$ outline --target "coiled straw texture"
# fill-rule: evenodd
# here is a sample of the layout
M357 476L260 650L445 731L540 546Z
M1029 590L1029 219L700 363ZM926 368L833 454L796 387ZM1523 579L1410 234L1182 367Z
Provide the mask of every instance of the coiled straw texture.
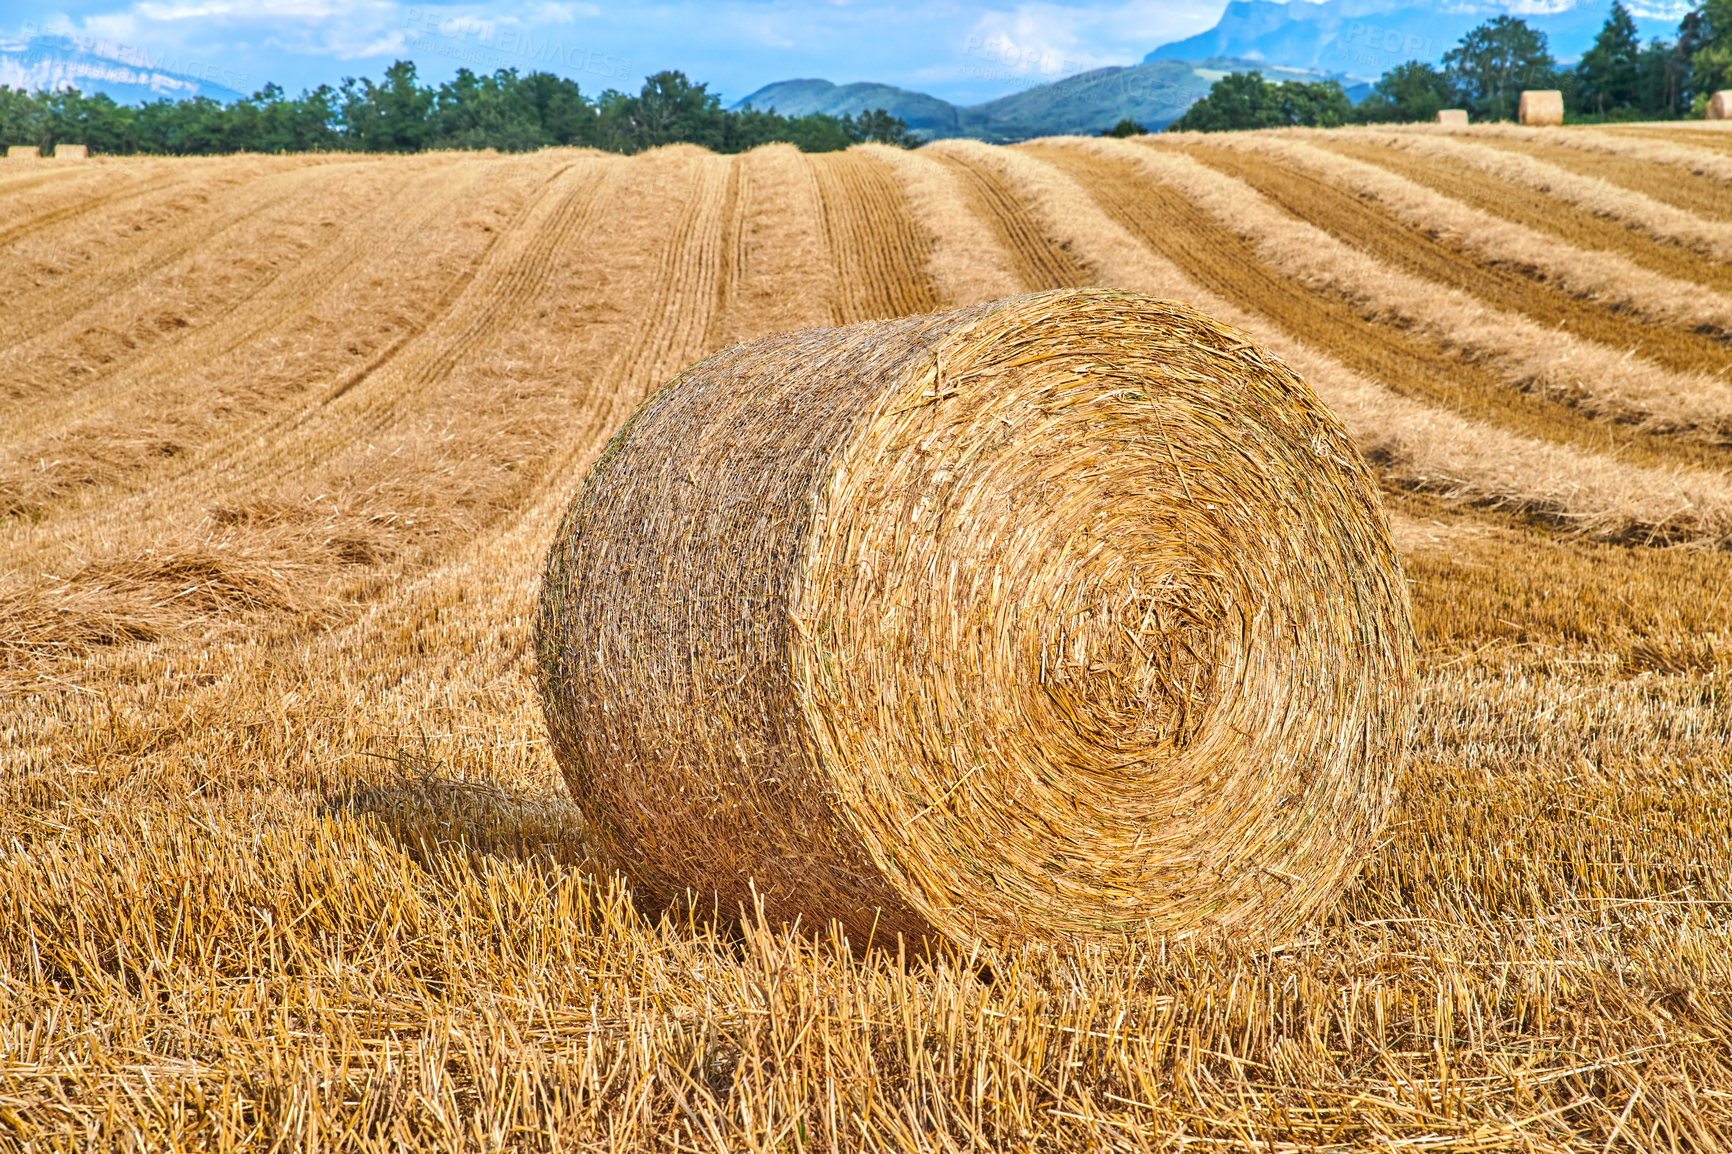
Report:
M1344 887L1382 826L1410 722L1415 657L1406 587L1374 480L1341 425L1293 372L1241 332L1175 303L1093 288L1042 293L941 314L784 335L736 347L693 366L642 407L597 462L561 527L548 561L537 632L545 710L556 754L600 846L647 894L732 912L757 900L772 919L841 923L857 947L941 935L966 946L1216 926L1287 932Z

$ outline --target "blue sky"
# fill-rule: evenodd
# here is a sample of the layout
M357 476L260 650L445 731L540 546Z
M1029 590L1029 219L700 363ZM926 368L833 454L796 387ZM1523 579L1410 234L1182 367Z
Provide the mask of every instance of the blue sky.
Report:
M1086 0L963 4L940 0L722 0L706 3L672 0L610 3L564 0L431 4L376 0L98 0L42 4L0 0L0 35L40 32L76 35L162 67L197 65L199 74L249 92L274 79L292 92L347 75L377 76L394 58L413 59L425 79L445 80L461 65L483 72L502 67L561 72L591 94L611 86L635 91L646 72L680 68L732 101L771 81L800 77L890 82L965 103L985 99L1094 67L1135 62L1157 45L1204 30L1218 19L1226 0Z

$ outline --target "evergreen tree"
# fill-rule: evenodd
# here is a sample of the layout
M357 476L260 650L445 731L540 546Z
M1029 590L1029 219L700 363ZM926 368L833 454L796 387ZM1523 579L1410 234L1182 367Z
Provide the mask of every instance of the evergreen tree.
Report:
M1555 62L1549 52L1545 34L1534 30L1519 18L1499 16L1474 28L1442 59L1458 99L1480 119L1509 120L1514 114L1521 90L1531 88L1551 88L1558 83Z
M1640 93L1642 46L1632 16L1619 0L1613 0L1611 12L1592 46L1583 56L1576 69L1578 106L1584 111L1592 110L1602 115L1637 105Z

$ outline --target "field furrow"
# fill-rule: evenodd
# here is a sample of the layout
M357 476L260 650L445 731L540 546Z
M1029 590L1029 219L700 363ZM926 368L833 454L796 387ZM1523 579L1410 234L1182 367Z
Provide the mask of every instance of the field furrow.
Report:
M412 184L412 197L391 199L349 220L329 244L248 291L174 345L157 348L71 395L48 395L15 415L0 448L0 503L36 516L70 497L98 501L103 485L137 485L211 465L214 437L239 445L253 441L269 423L292 419L293 412L388 358L449 303L495 235L481 228L441 239L431 254L425 230L457 213L509 202L512 181L476 194L488 172L481 164L451 167ZM380 279L386 268L414 254L412 289Z
M1623 220L1551 195L1546 191L1506 180L1441 156L1427 155L1345 134L1313 137L1312 142L1319 147L1380 167L1489 214L1556 237L1577 248L1612 252L1661 275L1698 284L1722 294L1732 293L1732 266L1679 244L1662 243Z
M76 419L154 377L201 364L252 339L260 328L292 317L309 284L316 290L328 272L353 264L362 251L357 219L377 226L390 214L379 211L415 181L382 169L361 180L338 172L303 174L292 197L255 203L240 195L247 209L229 238L247 255L240 259L212 259L205 249L164 254L186 256L156 278L132 280L89 312L67 314L56 310L67 303L52 292L42 306L20 310L29 338L0 353L0 409L9 419L0 447L27 437L42 418L56 423ZM189 239L173 237L177 247Z
M1050 165L1032 157L1065 149L1037 145L1001 151L1002 173L1039 216L1046 231L1094 268L1100 282L1185 302L1255 334L1297 369L1342 418L1364 452L1393 487L1443 494L1448 500L1531 513L1576 532L1623 540L1732 540L1732 486L1723 475L1665 467L1649 468L1464 417L1389 390L1374 363L1361 372L1348 357L1356 348L1331 326L1300 310L1290 314L1301 327L1288 329L1253 297L1248 308L1231 282L1225 286L1231 297L1187 276L1190 254L1170 260L1164 247L1179 238L1208 240L1208 225L1182 215L1193 210L1179 197L1171 216L1142 217L1130 208L1150 198L1152 191L1130 192L1110 174L1080 172L1061 155ZM1201 270L1258 270L1254 255L1230 251L1201 265Z
M789 145L771 145L740 156L740 194L732 227L738 231L738 248L729 293L716 321L718 336L708 343L717 348L777 332L819 327L832 323L840 290L838 267L829 250L817 180L804 155Z
M221 246L250 253L263 238L264 221L281 222L280 207L292 205L292 218L317 215L330 208L319 203L328 193L306 168L237 167L212 174L198 185L143 204L99 245L81 244L74 264L66 264L72 255L63 249L56 254L61 263L49 277L38 272L27 285L0 286L0 291L15 291L27 307L0 320L0 349L24 340L40 340L59 330L92 323L84 312L102 304L115 305L130 291L148 284L158 294L172 291L164 272L184 264L197 274L200 250ZM142 310L139 301L127 300L127 307L135 314ZM109 320L110 327L125 328Z
M1667 348L1679 333L1692 346L1725 350L1732 331L1732 298L1650 271L1613 252L1572 247L1554 237L1492 215L1383 168L1286 136L1248 134L1223 146L1256 154L1312 183L1326 200L1351 200L1356 207L1342 206L1342 214L1372 213L1388 217L1411 236L1415 244L1436 249L1465 270L1478 269L1475 287L1505 303L1512 287L1535 286L1577 302L1591 301L1620 322L1641 318L1653 323L1637 327L1643 347ZM1405 246L1385 237L1381 225L1368 225L1367 237L1393 260L1413 261ZM1535 317L1567 317L1550 298L1528 305L1525 292L1513 295ZM1296 206L1285 184L1256 185L1291 210ZM1447 280L1449 268L1427 261L1412 268L1438 270L1431 274ZM1661 362L1688 366L1689 360L1665 361L1676 352L1652 354ZM1343 219L1326 210L1314 222Z
M1490 136L1473 138L1477 144L1523 157L1530 157L1587 179L1602 181L1709 221L1732 222L1732 177L1692 172L1683 166L1615 152L1568 146L1548 140ZM1679 149L1686 155L1702 156L1699 151ZM1732 159L1724 166L1732 174Z
M1706 138L1697 133L1687 144L1674 143L1671 135L1632 135L1615 125L1580 127L1561 133L1548 129L1532 128L1502 123L1476 125L1464 133L1457 129L1441 130L1421 127L1417 132L1461 136L1483 143L1534 145L1536 155L1549 159L1567 152L1597 154L1630 163L1608 170L1621 172L1647 186L1662 187L1679 170L1720 183L1732 183L1732 162L1702 145Z
M53 192L52 203L21 214L19 218L0 227L0 254L16 249L23 243L57 236L87 226L92 218L107 213L128 210L138 200L196 179L197 165L169 167L165 165L154 170L131 168L122 177L74 183L68 182L48 186Z
M905 197L889 169L860 149L809 158L819 188L826 238L837 262L840 296L835 304L834 322L839 324L932 311L938 306L939 294L927 270L931 247L929 239L912 221Z
M1167 149L1147 151L1140 160L1152 176L1174 184L1218 221L1256 243L1260 254L1287 275L1306 283L1327 286L1358 302L1365 314L1425 334L1444 347L1461 347L1494 368L1511 388L1535 391L1599 417L1718 442L1732 426L1732 343L1689 333L1676 340L1647 340L1656 330L1558 294L1545 301L1547 290L1515 276L1500 294L1495 272L1477 277L1471 258L1450 259L1447 250L1406 230L1358 200L1313 180L1297 179L1240 151L1194 147L1177 156ZM1541 300L1538 316L1523 305ZM1658 350L1682 354L1662 360Z
M1525 154L1453 137L1404 133L1385 135L1356 129L1352 134L1420 155L1448 160L1457 168L1473 168L1511 184L1525 187L1598 215L1618 220L1664 245L1679 245L1722 263L1732 262L1732 225L1716 220L1704 220L1693 212L1666 204L1642 192L1628 190L1601 178L1578 175L1556 165Z
M1184 191L1155 179L1137 145L1033 145L1031 151L1060 165L1083 184L1107 212L1197 284L1242 311L1322 349L1347 366L1405 396L1444 406L1469 419L1485 421L1531 436L1592 451L1616 448L1624 459L1646 464L1703 464L1720 468L1727 460L1726 450L1714 443L1685 441L1635 428L1617 428L1586 416L1579 408L1537 391L1516 389L1496 367L1461 346L1449 347L1439 331L1429 334L1412 323L1368 309L1333 286L1305 284L1307 245L1285 250L1287 270L1271 263L1253 242L1223 221L1227 209L1211 214Z
M882 145L866 145L861 150L893 169L901 185L911 218L922 233L928 255L925 270L938 295L938 308L954 308L1003 298L1023 291L1013 258L1000 241L998 231L973 210L964 179L954 167L939 163L927 155Z
M1696 332L1634 319L1623 300L1614 308L1543 281L1513 262L1523 258L1507 251L1499 255L1508 265L1496 265L1484 250L1475 251L1435 235L1440 222L1432 221L1429 227L1391 211L1386 201L1360 195L1335 172L1335 180L1256 150L1202 145L1185 148L1186 154L1248 185L1284 211L1393 268L1454 288L1504 312L1521 314L1546 327L1641 356L1676 372L1724 373L1732 361L1732 341L1719 334ZM1727 320L1732 323L1732 305L1729 301Z
M936 145L937 156L964 176L963 186L973 212L992 227L1000 246L1009 254L1024 291L1077 287L1093 283L1088 271L1075 256L1044 233L1028 208L1012 193L1005 180L992 166L993 151L985 146L973 147L955 141Z
M1607 125L1600 130L1607 135L1622 139L1649 141L1673 145L1711 156L1732 155L1732 131L1724 123L1710 122L1674 122L1663 124L1635 125Z

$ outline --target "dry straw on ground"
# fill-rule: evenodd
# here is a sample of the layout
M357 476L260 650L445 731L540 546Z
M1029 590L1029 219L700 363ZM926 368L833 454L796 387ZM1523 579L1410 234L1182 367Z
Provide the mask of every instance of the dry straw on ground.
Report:
M1285 932L1335 897L1380 831L1411 716L1413 644L1404 583L1374 479L1342 427L1297 376L1245 336L1185 306L1112 290L1059 290L933 315L769 338L700 362L644 407L603 455L568 515L550 555L537 632L547 716L562 767L605 852L648 893L730 909L759 900L772 920L839 921L856 945L941 934L964 945L1218 926Z
M1564 111L1561 92L1556 90L1530 90L1522 92L1518 108L1518 120L1523 126L1562 126Z

